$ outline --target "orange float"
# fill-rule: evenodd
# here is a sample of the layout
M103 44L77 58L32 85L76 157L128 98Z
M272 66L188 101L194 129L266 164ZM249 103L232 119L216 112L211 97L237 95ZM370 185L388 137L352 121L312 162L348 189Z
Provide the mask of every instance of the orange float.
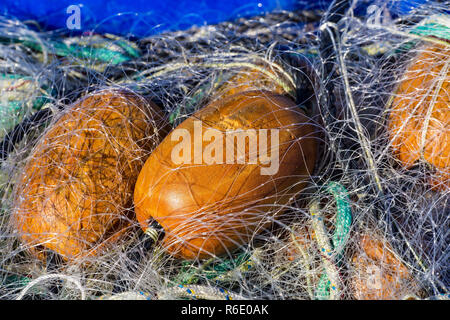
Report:
M269 92L260 90L237 93L214 101L188 118L169 134L150 156L140 174L136 186L134 199L137 218L145 231L154 218L165 230L163 245L175 256L186 259L200 259L229 252L249 241L257 233L261 232L305 186L313 170L316 158L316 146L315 127L302 111L290 98ZM262 163L258 157L255 162L249 161L255 153L250 151L250 138L240 145L233 137L231 145L234 162L227 162L228 152L225 153L229 139L227 132L246 132L251 135L265 130L268 154L275 154L274 130L278 132L279 161L277 171L267 175L261 173L271 165ZM172 154L179 146L181 137L194 137L183 151L190 154L186 158L191 163L180 163L179 159L174 160ZM205 132L210 129L218 135L214 137L210 136L207 143L198 147L198 139L194 139L198 132ZM224 153L219 156L217 152L221 147ZM216 147L212 153L212 144ZM222 161L210 161L214 158ZM259 135L258 143L262 141Z
M421 48L408 67L396 90L391 105L389 120L389 130L394 152L397 157L406 167L410 167L418 161L422 161L429 164L433 169L432 184L441 188L450 187L450 70L449 66L450 60L450 45L438 44L429 44Z
M161 121L158 107L130 91L108 89L91 94L77 102L57 120L55 124L44 134L34 149L16 185L12 221L22 239L38 257L45 258L45 249L49 249L68 259L96 254L106 243L114 241L128 226L132 213L132 196L135 182L148 153L157 143L158 135L156 122Z

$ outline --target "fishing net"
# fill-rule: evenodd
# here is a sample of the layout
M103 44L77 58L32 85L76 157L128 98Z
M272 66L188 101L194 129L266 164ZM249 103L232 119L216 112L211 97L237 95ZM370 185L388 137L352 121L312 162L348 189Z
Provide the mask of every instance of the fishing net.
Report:
M357 0L344 11L314 11L280 12L136 39L87 33L74 37L61 31L45 32L32 22L22 23L6 17L0 17L0 155L0 299L445 299L449 297L449 134L450 34L449 1L424 5L397 19L381 6L370 6L362 17L356 14ZM203 163L185 174L182 198L196 194L194 181L203 187L202 195L228 185L234 201L226 206L219 200L206 199L194 210L172 217L178 224L169 225L160 219L142 218L142 203L133 198L136 186L146 185L139 173L156 158L159 166L171 168L167 158L157 158L165 137L187 121L204 119L205 108L219 109L233 102L237 94L243 103L252 97L271 110L247 118L232 113L206 125L210 128L227 128L239 123L241 129L266 128L264 120L279 114L280 129L296 133L287 141L300 148L297 153L282 152L278 177L259 180L240 167L236 174L222 168L212 171ZM179 166L166 171L155 197L161 199L172 191L170 184L181 170ZM185 257L173 248L184 247L193 233L204 239L190 247L191 254ZM287 170L290 164L307 167L307 174ZM222 251L206 250L214 237ZM234 194L233 183L250 187ZM262 192L268 183L274 186L268 194ZM314 160L310 169L305 159ZM146 208L156 208L156 200Z

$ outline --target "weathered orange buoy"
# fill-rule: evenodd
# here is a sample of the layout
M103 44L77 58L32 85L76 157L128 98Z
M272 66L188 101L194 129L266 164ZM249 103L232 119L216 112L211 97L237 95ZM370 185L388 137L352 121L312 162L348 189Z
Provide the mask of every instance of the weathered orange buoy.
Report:
M255 233L262 231L273 219L304 187L314 167L316 156L316 146L315 129L312 123L290 98L265 91L247 91L214 101L187 119L169 134L150 156L140 174L135 189L135 208L137 217L143 229L147 229L151 220L155 219L165 230L164 245L173 255L186 259L204 258L228 252L249 241ZM238 143L239 131L246 137Z
M432 178L432 183L441 187L450 186L450 70L449 66L450 60L450 46L441 44L430 44L423 47L409 65L395 92L395 96L392 102L389 120L389 130L394 152L400 161L408 168L418 161L422 161L431 165L435 172Z
M87 96L74 104L43 136L34 149L14 191L14 209L12 215L12 220L22 239L41 258L45 258L44 248L50 249L67 259L96 254L101 247L117 238L129 223L130 209L132 205L132 194L135 182L149 150L155 146L159 137L156 123L161 120L158 107L130 91L106 89Z

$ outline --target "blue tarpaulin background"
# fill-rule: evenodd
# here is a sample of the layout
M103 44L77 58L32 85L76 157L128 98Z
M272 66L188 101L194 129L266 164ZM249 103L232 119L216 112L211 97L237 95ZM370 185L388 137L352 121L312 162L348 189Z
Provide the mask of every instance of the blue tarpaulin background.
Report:
M77 5L80 9L80 31L93 31L97 33L110 33L127 36L131 35L141 37L160 33L166 31L183 30L195 25L213 24L242 17L253 16L277 10L316 9L326 9L333 0L192 0L188 1L184 0L0 0L0 14L16 17L21 20L36 20L47 29L67 29L67 21L71 14L67 12L67 8L72 5ZM429 0L362 0L360 10L372 3L380 5L386 4L393 14L403 14L415 7Z

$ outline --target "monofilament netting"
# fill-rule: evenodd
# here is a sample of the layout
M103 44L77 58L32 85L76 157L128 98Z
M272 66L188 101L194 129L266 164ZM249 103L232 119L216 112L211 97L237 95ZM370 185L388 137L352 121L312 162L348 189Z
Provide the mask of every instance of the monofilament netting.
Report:
M278 12L256 17L161 34L133 41L109 35L86 34L69 38L64 32L43 32L31 22L26 24L0 16L0 153L0 299L440 299L449 297L450 79L450 2L444 1L422 6L399 18L392 18L386 8L371 6L363 17L355 14L356 0L341 13L332 11ZM194 120L202 120L210 128L259 129L277 125L286 144L280 146L280 169L276 178L257 178L249 169L261 168L261 164L229 167L201 162L189 168L173 167L164 149L171 131ZM176 200L194 197L196 206L172 214L170 223L156 215L176 207ZM134 188L148 189L150 184L156 186L148 205ZM152 164L145 175L141 176L145 161ZM247 109L249 98L260 102ZM181 183L174 190L171 182ZM181 193L170 200L174 191Z

